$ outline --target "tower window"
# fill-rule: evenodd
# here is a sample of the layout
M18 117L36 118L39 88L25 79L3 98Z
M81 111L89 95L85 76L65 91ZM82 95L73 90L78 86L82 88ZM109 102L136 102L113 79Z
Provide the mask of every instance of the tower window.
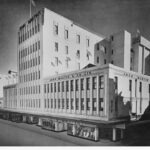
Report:
M54 31L55 35L58 35L58 25L54 25Z
M65 46L65 54L68 54L68 46Z
M80 59L80 50L77 50L76 55L77 58Z
M97 50L99 50L100 49L99 44L98 42L97 44Z
M58 51L58 44L59 43L55 42L55 51Z
M58 57L55 57L55 63L57 67L58 65Z
M68 39L68 31L69 30L65 29L64 34L64 38L67 39Z
M88 48L90 44L90 40L88 39L86 39L86 45Z
M97 63L99 63L99 57L97 57Z
M104 49L105 55L107 53L106 46Z
M118 89L118 77L115 76L115 89Z
M77 34L76 39L77 43L80 43L80 36L81 35Z

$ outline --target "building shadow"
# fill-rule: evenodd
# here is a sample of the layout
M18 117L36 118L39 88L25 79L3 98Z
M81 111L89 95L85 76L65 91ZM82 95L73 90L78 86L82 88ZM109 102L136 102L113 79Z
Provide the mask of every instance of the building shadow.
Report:
M123 144L133 146L150 146L150 103L147 108L145 110L143 114L139 120L134 122L132 122L128 124L126 129L125 132L125 136L123 142L122 140Z

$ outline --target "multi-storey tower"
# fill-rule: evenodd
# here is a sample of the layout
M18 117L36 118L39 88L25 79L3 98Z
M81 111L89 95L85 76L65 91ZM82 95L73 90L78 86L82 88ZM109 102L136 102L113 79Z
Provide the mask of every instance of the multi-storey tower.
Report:
M27 109L33 108L34 112L38 108L42 107L42 102L41 104L43 89L43 78L58 74L75 70L79 70L85 66L90 63L94 63L94 51L93 51L95 43L101 40L102 36L96 34L78 25L72 21L49 10L45 8L36 14L20 27L18 33L18 65L19 81L18 88L19 92L18 99L18 107L22 108Z

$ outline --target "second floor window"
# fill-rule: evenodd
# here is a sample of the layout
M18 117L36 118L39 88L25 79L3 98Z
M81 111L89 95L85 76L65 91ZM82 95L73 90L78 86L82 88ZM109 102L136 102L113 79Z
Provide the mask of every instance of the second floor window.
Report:
M99 63L99 57L97 57L97 63Z
M65 54L68 54L68 46L65 46Z
M57 56L56 58L55 56L55 63L57 67L59 62L58 57Z
M66 61L66 68L70 67L69 66L69 60L68 59L64 60Z
M58 51L58 44L59 43L55 42L55 51L59 52Z
M77 50L76 55L77 58L80 59L80 50Z
M90 40L88 39L86 39L86 46L89 47L90 45Z
M80 43L80 35L78 33L76 37L76 42L79 43Z
M65 29L64 36L65 39L68 39L68 31L69 30Z

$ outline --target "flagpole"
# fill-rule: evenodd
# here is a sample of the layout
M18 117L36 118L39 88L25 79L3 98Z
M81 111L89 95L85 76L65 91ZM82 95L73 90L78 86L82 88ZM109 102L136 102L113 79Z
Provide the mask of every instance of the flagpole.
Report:
M30 19L31 17L31 0L30 1Z

